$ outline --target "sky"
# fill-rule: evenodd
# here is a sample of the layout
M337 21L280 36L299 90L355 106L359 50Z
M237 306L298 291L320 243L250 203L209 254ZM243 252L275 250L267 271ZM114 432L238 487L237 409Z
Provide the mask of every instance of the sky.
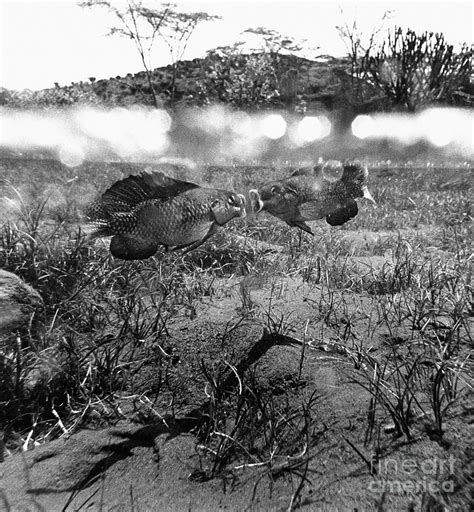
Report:
M138 54L131 41L117 36L107 36L108 29L115 24L112 15L102 8L80 8L75 0L0 0L0 86L12 89L40 89L54 86L55 82L64 85L94 77L98 79L138 72L143 69ZM184 59L204 56L207 50L236 42L247 28L263 26L295 38L307 40L310 46L319 47L318 53L339 56L345 54L345 47L335 27L355 19L363 31L368 34L382 23L383 14L390 9L391 16L384 26L388 28L395 25L420 31L442 32L451 44L472 43L473 29L473 11L472 2L447 1L443 2L423 1L373 1L369 2L341 1L250 1L194 1L189 0L177 3L182 10L201 11L221 16L221 20L199 26L192 36ZM170 57L166 46L159 46L153 61L153 68L170 63Z

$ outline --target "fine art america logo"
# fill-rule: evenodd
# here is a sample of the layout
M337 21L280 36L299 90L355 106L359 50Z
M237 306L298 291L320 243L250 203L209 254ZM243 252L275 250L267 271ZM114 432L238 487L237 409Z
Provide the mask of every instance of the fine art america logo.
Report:
M456 458L451 455L448 459L442 459L434 457L418 461L409 458L401 460L397 460L388 458L383 460L373 461L372 465L373 471L379 477L375 480L371 481L368 487L369 491L380 493L386 492L395 494L416 493L422 493L427 491L433 493L454 493L454 483L453 478Z

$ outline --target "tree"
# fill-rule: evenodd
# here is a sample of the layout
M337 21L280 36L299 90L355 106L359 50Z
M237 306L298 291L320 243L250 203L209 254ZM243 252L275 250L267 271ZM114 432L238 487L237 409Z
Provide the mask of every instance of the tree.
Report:
M288 55L292 55L301 56L302 52L306 54L310 54L312 58L316 58L316 51L320 48L316 47L309 47L306 39L298 40L290 36L284 35L275 30L262 27L245 29L244 34L251 34L257 36L262 41L262 45L251 50L258 53L262 52L272 71L275 87L278 91L282 100L289 103L293 102L296 98L297 93L299 68L303 59L295 59L293 67L289 69L283 56Z
M159 33L161 37L168 47L172 62L172 68L173 72L172 77L170 94L173 102L175 97L176 87L176 80L179 64L183 58L185 52L190 38L199 23L220 19L219 16L210 15L204 12L194 12L190 13L180 12L168 9L167 14L163 20L159 11L143 8L141 14L147 21L153 31Z
M215 99L241 107L259 107L266 104L291 104L297 99L299 71L303 59L290 57L303 51L312 52L316 49L305 47L305 40L298 41L291 37L283 35L276 31L262 27L246 29L241 35L246 35L246 40L241 40L229 46L216 48L208 52L205 61L204 76L200 83L201 96L205 102ZM258 44L252 46L248 40L248 33L258 38Z
M204 64L203 77L198 84L202 103L207 103L216 100L239 107L257 107L271 103L279 96L274 79L274 70L263 53L253 54L244 54L241 49L242 41L233 45L217 48L208 52Z
M381 98L376 96L379 91L377 91L367 83L367 78L366 71L362 65L362 61L367 54L373 51L379 40L386 23L391 17L392 11L385 11L379 24L375 27L367 34L361 29L355 19L349 24L346 19L343 24L335 27L337 30L346 47L349 64L349 69L345 66L334 70L336 74L341 82L341 96L347 107L352 113L365 110ZM341 7L341 15L345 16Z
M339 70L345 97L354 111L367 111L376 104L388 109L394 108L414 111L428 104L436 102L449 103L469 102L469 84L473 51L465 43L457 54L452 46L447 43L443 34L425 32L420 35L409 29L405 32L399 27L385 32L384 23L390 18L391 10L384 14L380 26L376 28L365 38L356 21L336 27L348 50L349 66L348 72Z
M218 16L210 16L203 12L189 13L177 12L175 4L160 4L160 8L152 9L144 5L142 0L127 0L123 3L116 3L111 0L86 0L79 3L83 7L106 7L120 23L110 29L109 35L117 34L129 38L134 42L144 68L154 106L159 107L158 91L153 80L152 54L159 37L165 42L170 51L173 71L170 95L173 101L176 89L176 78L178 65L183 56L190 38L196 27L201 22L215 20Z
M443 34L425 32L420 35L409 29L405 32L400 28L395 28L379 48L374 51L367 51L362 60L360 66L362 71L372 83L388 98L391 105L413 111L432 103L446 103L450 104L458 102L458 93L465 93L468 86L471 74L471 60L473 56L473 50L465 43L457 54L453 46L446 42Z

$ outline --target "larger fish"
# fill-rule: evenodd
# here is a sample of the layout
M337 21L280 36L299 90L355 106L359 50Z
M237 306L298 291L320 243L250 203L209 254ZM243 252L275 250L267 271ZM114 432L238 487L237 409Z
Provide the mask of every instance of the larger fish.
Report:
M224 225L235 217L246 217L245 200L243 195L224 190L205 188L193 183L173 179L157 171L132 175L112 185L98 200L91 204L87 211L89 238L95 238L112 236L110 247L111 252L115 257L127 260L144 259L153 255L161 244L166 250L185 248L189 251L198 247Z
M325 178L322 165L311 169L302 169L293 173L290 177L273 182L249 191L252 207L255 212L266 211L284 221L289 225L297 227L311 234L314 234L305 221L317 220L325 217L327 222L334 226L343 224L356 216L358 212L358 207L355 199L364 197L374 202L374 201L367 187L368 169L357 161L344 163L342 177L336 181L330 181Z

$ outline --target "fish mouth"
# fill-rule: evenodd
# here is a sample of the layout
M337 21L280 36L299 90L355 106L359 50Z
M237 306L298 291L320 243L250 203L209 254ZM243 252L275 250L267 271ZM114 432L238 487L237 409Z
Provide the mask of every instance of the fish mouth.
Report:
M239 217L242 218L246 218L247 214L246 209L246 199L244 195L242 194L237 194L237 197L240 198L241 201L239 211Z
M249 194L251 209L253 212L258 213L264 208L264 204L257 189L251 189L250 191L249 189Z

